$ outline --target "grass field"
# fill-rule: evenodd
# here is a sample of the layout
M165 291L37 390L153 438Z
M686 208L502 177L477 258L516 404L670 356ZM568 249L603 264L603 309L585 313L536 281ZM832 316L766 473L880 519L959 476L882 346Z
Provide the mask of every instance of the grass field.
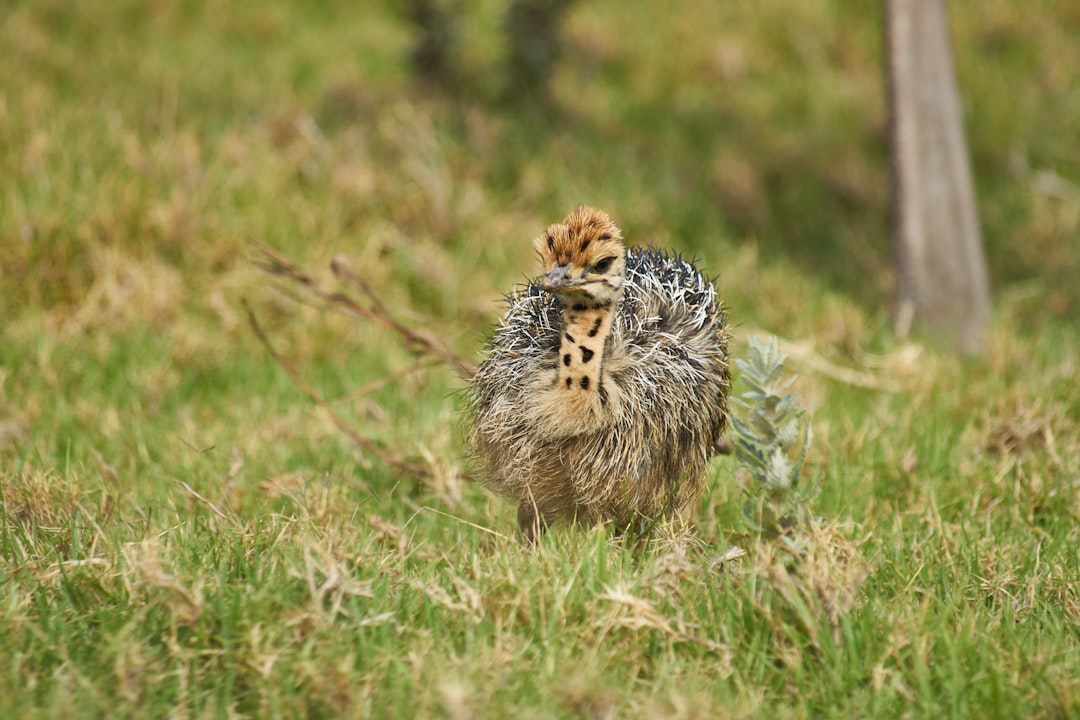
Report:
M949 2L995 304L986 357L968 361L891 334L888 169L879 8L875 4L798 0L753 4L691 0L662 15L650 4L579 0L566 16L566 41L547 106L500 103L501 2L465 2L455 93L423 91L410 75L411 25L394 3L13 1L0 20L0 717L930 717L1074 717L1080 714L1080 110L1080 7L1072 0ZM802 555L746 532L733 461L715 460L693 542L658 542L635 554L600 529L557 528L533 551L515 543L512 506L468 481L459 416L464 384L445 366L420 367L391 331L309 304L256 269L256 241L267 243L333 285L328 263L338 253L412 325L433 330L463 356L477 360L503 293L535 270L530 238L580 202L609 209L630 239L698 256L728 302L739 357L758 331L784 337L816 438L805 471L822 485L811 510L825 522L798 538ZM277 348L343 417L395 454L427 469L422 481L360 450L267 354L247 322L246 301Z

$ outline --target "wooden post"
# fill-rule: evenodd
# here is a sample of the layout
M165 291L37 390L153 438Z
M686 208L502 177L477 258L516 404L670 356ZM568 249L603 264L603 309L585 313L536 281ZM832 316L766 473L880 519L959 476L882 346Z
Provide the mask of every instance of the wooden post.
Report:
M913 324L951 341L962 354L981 353L990 314L990 298L956 78L943 0L885 0L890 97L894 200L894 235L899 282L895 323L898 334L905 336Z

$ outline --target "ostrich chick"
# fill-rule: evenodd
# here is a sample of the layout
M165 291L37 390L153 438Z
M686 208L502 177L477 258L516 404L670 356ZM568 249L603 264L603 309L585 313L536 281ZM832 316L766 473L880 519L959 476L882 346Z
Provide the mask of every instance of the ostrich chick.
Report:
M700 494L707 461L716 451L727 423L727 396L730 382L724 309L711 282L689 262L654 249L624 249L619 229L605 212L580 206L561 222L553 224L534 241L545 275L508 296L509 306L489 344L487 356L474 377L470 395L472 419L468 442L486 486L519 501L518 521L525 538L532 542L552 521L568 518L587 523L610 521L620 529L682 514Z

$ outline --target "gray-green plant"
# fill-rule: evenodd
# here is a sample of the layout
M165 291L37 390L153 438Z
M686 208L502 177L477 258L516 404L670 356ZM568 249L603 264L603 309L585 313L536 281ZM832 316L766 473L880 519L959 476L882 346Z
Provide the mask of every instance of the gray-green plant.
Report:
M777 339L770 335L766 340L756 336L749 341L747 359L735 359L741 379L748 389L732 399L734 406L742 411L732 417L735 453L741 471L751 478L745 488L747 498L743 508L744 516L752 529L766 536L774 536L807 519L807 503L819 488L816 483L809 486L803 482L803 462L813 438L811 425L800 403L800 395L788 392L797 376L784 374L786 355L779 350Z

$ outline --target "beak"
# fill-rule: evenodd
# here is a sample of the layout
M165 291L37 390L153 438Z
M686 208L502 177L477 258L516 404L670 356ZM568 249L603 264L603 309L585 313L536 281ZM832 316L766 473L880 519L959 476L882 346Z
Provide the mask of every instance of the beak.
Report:
M571 263L563 265L556 263L552 269L542 278L541 284L541 288L545 290L552 290L567 287L574 284L571 274L573 267Z

